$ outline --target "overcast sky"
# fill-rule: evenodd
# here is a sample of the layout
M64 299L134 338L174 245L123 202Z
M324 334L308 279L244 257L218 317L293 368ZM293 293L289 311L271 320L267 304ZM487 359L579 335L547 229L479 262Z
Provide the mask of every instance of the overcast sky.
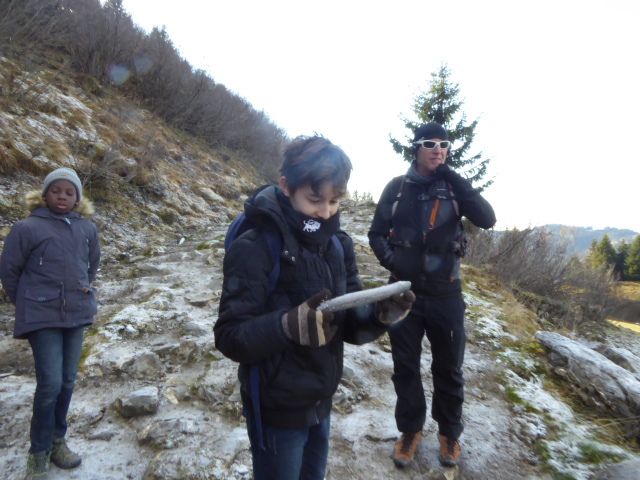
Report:
M633 0L443 1L417 1L195 0L123 0L134 21L148 31L154 26L165 26L177 49L195 67L207 70L213 79L241 96L267 115L291 137L319 132L344 148L355 166L349 186L351 191L370 192L377 199L385 184L408 167L390 147L388 136L405 137L401 116L410 115L413 98L429 85L430 75L446 62L460 88L467 117L480 119L473 150L491 159L489 174L496 181L484 194L496 209L499 229L556 223L579 226L629 228L639 232L640 155L634 143L638 137L640 102L640 3Z

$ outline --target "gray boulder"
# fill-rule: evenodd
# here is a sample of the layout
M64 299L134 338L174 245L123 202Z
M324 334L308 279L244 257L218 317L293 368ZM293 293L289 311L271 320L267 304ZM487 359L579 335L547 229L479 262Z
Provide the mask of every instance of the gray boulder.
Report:
M566 379L574 390L584 402L607 414L612 414L620 418L631 419L640 417L640 381L629 371L613 362L603 355L585 345L554 332L543 331L536 334L537 339L546 347L549 360L555 373ZM635 422L624 422L628 429L629 436L636 436L640 434L640 426Z
M119 398L115 401L115 407L122 417L128 418L145 415L153 414L157 412L159 405L159 392L157 387L153 386L149 386L135 391L129 394L128 396Z

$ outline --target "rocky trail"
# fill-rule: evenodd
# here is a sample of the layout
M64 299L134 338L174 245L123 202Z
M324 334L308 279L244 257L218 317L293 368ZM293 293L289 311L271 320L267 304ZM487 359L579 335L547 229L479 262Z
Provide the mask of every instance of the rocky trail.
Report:
M146 256L132 257L120 253L120 262L106 262L97 281L100 305L98 322L87 330L80 371L70 411L69 444L83 455L82 467L66 472L52 466L50 479L251 479L251 463L236 379L236 365L215 350L212 327L216 319L222 279L223 238L225 229L222 225L176 241L150 244ZM575 453L579 439L594 438L596 426L573 412L555 393L545 390L539 367L540 358L514 346L535 343L534 338L519 338L508 331L507 320L518 306L508 292L492 290L471 271L466 286L468 344L464 369L467 382L464 416L463 463L459 468L443 469L437 462L437 429L429 418L415 463L400 471L389 458L397 433L393 416L395 396L391 381L392 363L387 337L360 347L348 345L345 350L345 374L334 400L328 479L497 479L552 478L564 472L568 478L590 478L598 470ZM0 303L0 470L6 479L21 479L26 460L31 401L35 385L29 344L11 339L11 306ZM343 226L353 237L363 279L368 287L385 282L385 272L370 253L365 234L372 210L351 207L343 212ZM431 385L429 346L425 339L422 366L428 399ZM609 444L602 448L619 460L638 461L633 452Z

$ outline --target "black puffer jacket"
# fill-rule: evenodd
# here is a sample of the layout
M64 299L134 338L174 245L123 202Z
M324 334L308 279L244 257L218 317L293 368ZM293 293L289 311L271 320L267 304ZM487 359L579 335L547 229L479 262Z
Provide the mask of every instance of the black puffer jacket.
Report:
M339 331L328 345L318 348L299 346L286 338L281 321L282 315L324 288L329 288L335 296L362 289L358 275L352 241L344 231L337 234L345 252L341 255L329 240L326 246L314 249L307 245L301 245L288 226L279 202L284 198L276 187L266 187L245 203L245 214L256 228L244 233L234 241L224 259L224 279L218 319L214 328L216 347L226 356L240 363L239 373L244 403L249 406L249 366L258 364L260 369L262 417L266 424L282 427L300 427L316 424L330 413L332 396L336 391L343 370L343 341L359 344L375 340L385 329L374 322L373 307L335 313ZM274 292L270 292L268 277L274 265L262 230L275 228L283 237L283 249L280 275Z
M372 249L382 265L390 271L395 279L412 281L412 290L435 296L446 295L460 291L460 248L462 230L459 218L465 215L476 227L491 228L496 220L492 207L471 185L467 180L455 173L455 186L437 175L419 178L413 165L407 175L396 177L387 184L378 203L368 235Z

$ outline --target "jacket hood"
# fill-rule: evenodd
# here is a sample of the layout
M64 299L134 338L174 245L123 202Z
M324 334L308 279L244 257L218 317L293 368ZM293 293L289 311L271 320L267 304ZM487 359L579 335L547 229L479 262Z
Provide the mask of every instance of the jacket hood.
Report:
M275 224L281 231L287 228L283 212L278 200L278 187L272 185L261 187L246 201L244 207L247 218L258 225L271 224Z
M296 242L286 220L278 199L279 192L279 187L272 185L268 185L259 188L250 198L246 200L244 207L246 216L253 224L270 227L275 226L280 232L284 240L285 244L291 251Z
M46 204L43 199L41 190L33 190L25 195L25 204L29 211L30 212L41 207L47 208ZM84 217L88 217L92 216L95 210L92 202L83 196L77 206L72 211L77 213Z

